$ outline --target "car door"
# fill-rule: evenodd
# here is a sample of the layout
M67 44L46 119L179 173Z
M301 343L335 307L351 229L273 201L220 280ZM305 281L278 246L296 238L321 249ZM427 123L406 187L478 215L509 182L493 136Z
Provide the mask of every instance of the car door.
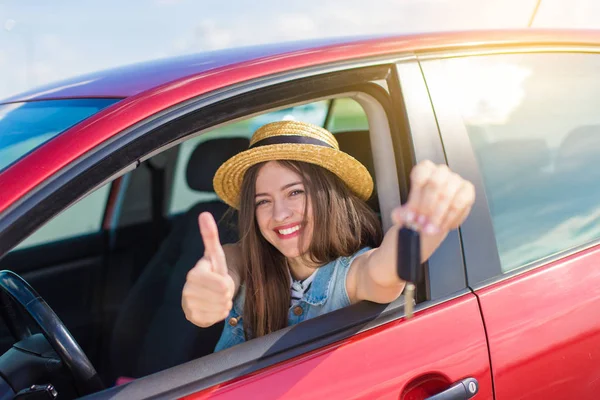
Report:
M377 318L353 332L342 332L338 337L325 340L323 345L294 358L186 397L194 400L211 398L232 399L241 397L270 399L333 398L369 399L373 398L406 399L422 399L448 390L451 386L474 378L479 385L477 399L492 399L492 386L484 327L476 297L466 288L458 232L452 232L427 265L427 297L417 306L414 318L405 320L403 307L393 304ZM403 91L399 92L397 86L392 86L391 94L397 98L393 102L394 112L407 118L399 117L405 125L407 137L397 138L414 158L411 162L429 159L437 163L446 163L437 127L422 75L416 61L395 65L391 85L401 84ZM309 321L296 328L319 329L318 321ZM448 399L465 398L447 391ZM271 340L272 346L277 347L277 340ZM377 307L374 305L362 304L356 306ZM373 130L373 120L370 114L370 126ZM400 181L406 182L406 175Z
M446 54L444 59L423 60L422 65L434 105L450 166L459 172L469 176L477 185L477 212L462 228L468 282L478 296L488 336L496 399L596 399L600 390L600 180L597 151L600 147L600 115L597 108L600 97L600 48L554 47L550 49L504 49L497 54L483 50L477 55Z
M458 232L452 232L426 266L425 281L419 287L415 317L406 321L402 298L388 306L363 302L304 322L130 383L95 394L93 398L136 398L153 396L203 398L374 398L420 399L442 392L471 378L477 381L467 387L481 399L492 399L492 383L485 331L477 299L466 286L465 273ZM367 68L358 60L341 65L318 66L274 75L236 85L234 90L223 90L217 102L209 94L172 107L141 121L98 150L89 152L78 165L51 182L37 196L40 203L23 205L9 228L13 231L26 228L24 216L33 215L44 218L47 213L86 193L112 177L126 173L169 146L219 125L260 112L351 94L367 112L369 129L381 137L374 145L378 190L399 191L406 200L408 171L414 163L426 159L439 163L446 163L432 107L420 69L413 55L406 55L398 65L398 58L370 61ZM401 200L399 195L382 198L382 219L389 224L389 210ZM125 109L128 115L136 115L135 105ZM64 136L63 142L67 144L78 137ZM120 115L116 112L108 118L115 119Z

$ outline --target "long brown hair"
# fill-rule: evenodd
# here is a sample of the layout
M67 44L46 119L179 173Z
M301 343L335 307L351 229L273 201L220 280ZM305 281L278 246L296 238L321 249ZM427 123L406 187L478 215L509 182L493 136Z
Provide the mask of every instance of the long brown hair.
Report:
M277 161L283 166L295 172L301 176L307 195L307 201L311 201L312 209L313 233L307 255L312 262L323 265L342 256L349 256L366 246L376 247L380 245L383 236L380 224L376 215L364 202L351 192L345 184L334 174L319 166L303 162L291 161ZM259 337L287 326L290 301L290 285L285 256L267 241L260 232L255 216L255 185L259 170L265 163L261 163L250 168L245 174L242 187L239 215L239 224L242 252L245 265L243 280L246 288L243 314L245 331L248 338Z

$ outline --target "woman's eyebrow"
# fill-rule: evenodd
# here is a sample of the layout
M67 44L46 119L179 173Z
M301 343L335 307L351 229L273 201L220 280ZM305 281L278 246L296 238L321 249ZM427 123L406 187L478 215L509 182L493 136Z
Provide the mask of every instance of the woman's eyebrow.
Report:
M301 184L303 183L300 181L297 182L295 182L287 184L280 188L281 192L282 191L290 187ZM255 197L263 196L267 196L269 194L265 193L257 193L256 192Z
M303 183L300 181L291 183L288 184L283 186L280 190L282 190L282 191L293 186L298 185Z

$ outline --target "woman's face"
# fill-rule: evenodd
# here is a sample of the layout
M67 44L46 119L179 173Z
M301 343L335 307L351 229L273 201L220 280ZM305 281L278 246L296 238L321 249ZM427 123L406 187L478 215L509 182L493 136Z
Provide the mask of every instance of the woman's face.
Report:
M312 208L300 175L274 161L270 161L259 170L256 181L255 212L257 223L264 238L288 258L294 258L302 255L307 251L312 238L313 225L312 220ZM306 205L306 221L304 221L305 203Z

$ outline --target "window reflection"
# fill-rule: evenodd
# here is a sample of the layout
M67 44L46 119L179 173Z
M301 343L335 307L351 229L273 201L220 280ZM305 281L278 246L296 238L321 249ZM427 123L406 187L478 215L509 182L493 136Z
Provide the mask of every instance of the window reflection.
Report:
M600 99L600 82L597 78L600 67L600 56L592 54L557 54L511 54L443 60L444 69L457 95L457 101L484 178L486 193L490 207L503 270L507 271L556 253L600 238L600 169L597 162L600 145L600 117L596 105Z
M118 101L118 99L70 99L66 100L51 100L0 104L0 171L28 153L75 124L89 117L104 108Z

